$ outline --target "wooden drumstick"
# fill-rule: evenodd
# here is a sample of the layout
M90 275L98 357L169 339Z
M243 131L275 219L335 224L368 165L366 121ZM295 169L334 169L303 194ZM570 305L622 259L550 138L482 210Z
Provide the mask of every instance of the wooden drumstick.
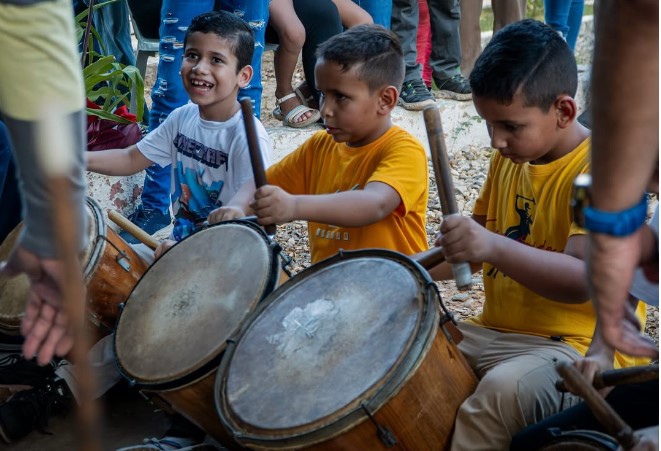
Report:
M425 108L423 112L426 130L428 137L435 178L437 185L443 216L446 217L459 214L454 192L454 187L445 142L440 113L437 106L433 105ZM472 284L472 271L469 262L452 263L452 271L458 289L464 291L470 289Z
M592 385L596 389L600 389L616 385L646 382L653 380L658 380L658 374L659 368L658 364L647 365L623 368L604 371L595 374ZM555 387L560 391L568 391L564 380L558 380Z
M621 419L621 418L605 400L583 377L581 373L570 363L562 361L557 364L556 369L559 374L576 390L576 394L582 397L594 415L604 428L608 434L614 437L624 449L631 449L639 440L633 432L632 428Z
M244 122L252 167L256 190L267 183L264 167L254 120L252 101L249 97L243 97L240 101ZM264 229L269 237L276 235L276 228L275 224L265 225Z
M420 253L415 256L414 260L424 268L428 270L445 261L445 256L441 247L436 247Z
M131 234L131 235L150 248L154 251L159 245L159 241L155 239L150 235L141 229L119 213L112 210L107 210L108 218L124 230Z

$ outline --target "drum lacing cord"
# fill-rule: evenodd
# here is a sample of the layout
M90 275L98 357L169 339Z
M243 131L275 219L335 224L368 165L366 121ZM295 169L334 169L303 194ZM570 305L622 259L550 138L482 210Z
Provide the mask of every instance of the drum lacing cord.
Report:
M293 264L293 259L290 255L279 252L279 255L282 263L281 268L290 279L292 277L292 273L291 269L290 269Z
M450 322L456 326L457 322L454 316L454 314L447 309L443 302L439 287L435 282L431 282L427 284L427 289L436 293L439 303L439 305L444 314L440 319L439 324L441 326L448 322Z
M386 427L378 423L368 408L365 402L361 402L361 407L368 417L377 428L377 435L387 448L389 448L397 444L397 439L393 433Z
M120 249L111 241L104 235L98 235L96 239L98 240L100 239L104 240L114 248L118 253L117 257L115 259L120 266L127 272L130 272L131 268L130 262L130 258L124 251Z

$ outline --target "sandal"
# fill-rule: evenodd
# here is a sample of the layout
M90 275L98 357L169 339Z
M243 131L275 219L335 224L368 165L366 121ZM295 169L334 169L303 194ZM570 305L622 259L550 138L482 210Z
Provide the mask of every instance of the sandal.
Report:
M294 128L303 128L313 124L317 122L321 117L321 115L319 111L308 107L304 105L298 105L291 110L285 117L283 121L283 125L288 126ZM313 114L306 119L302 121L297 121L297 119L307 112L311 112Z
M321 115L319 111L302 104L295 107L285 115L283 116L280 106L283 102L292 98L297 97L297 93L290 93L276 100L276 108L274 109L272 114L274 118L283 121L283 125L295 128L303 128L315 123L320 119ZM302 121L296 121L303 115L309 112L313 114L310 117Z
M307 97L304 91L310 92L306 80L297 85L294 91L303 105L310 107L311 102L315 100L313 95L311 92Z
M275 119L280 120L284 120L284 116L281 111L280 104L288 100L297 96L297 94L293 92L286 95L281 98L276 98L276 106L272 113L272 115Z

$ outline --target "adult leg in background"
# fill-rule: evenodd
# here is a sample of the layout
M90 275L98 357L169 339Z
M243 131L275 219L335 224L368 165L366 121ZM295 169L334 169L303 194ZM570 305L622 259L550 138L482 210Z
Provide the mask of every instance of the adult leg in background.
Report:
M2 211L2 215L0 215L0 244L4 241L6 237L18 224L21 220L21 204L11 147L11 143L8 130L2 121L0 124L0 211Z
M419 17L418 0L393 0L393 5L391 19L391 29L399 38L405 61L405 79L400 94L399 104L410 110L423 110L426 106L433 105L435 101L422 80L421 66L417 61L417 54L416 41Z
M312 108L318 108L319 96L315 88L315 82L314 69L316 62L316 50L319 44L324 42L331 37L342 32L342 26L337 8L331 0L317 0L313 1L305 0L293 0L294 8L298 17L303 24L306 32L306 39L302 51L302 62L307 88L304 94L308 102Z
M352 0L358 5L370 14L375 24L383 25L386 28L390 28L391 23L392 1L386 0Z
M460 8L458 0L437 0L429 2L429 9L432 40L430 60L430 65L434 81L442 97L458 100L472 100L470 85L463 76L460 70L461 55L460 34Z

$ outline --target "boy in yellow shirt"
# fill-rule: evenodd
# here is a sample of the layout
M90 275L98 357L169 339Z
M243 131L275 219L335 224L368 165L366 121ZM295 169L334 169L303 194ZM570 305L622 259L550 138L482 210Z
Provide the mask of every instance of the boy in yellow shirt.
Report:
M377 25L360 25L333 37L318 48L315 71L317 88L321 95L320 109L326 130L317 133L284 159L269 168L266 175L269 183L255 191L250 185L242 188L244 201L209 217L215 222L254 213L262 224L281 224L295 220L307 220L312 263L336 254L340 249L385 248L411 255L427 248L426 227L426 213L428 193L428 174L426 153L419 141L400 127L393 125L390 115L396 105L404 73L403 55L396 37L389 31Z
M496 34L477 61L470 78L475 108L486 123L494 149L487 178L470 217L453 216L444 220L436 244L443 247L448 263L467 261L484 272L485 302L481 314L459 324L465 338L458 346L480 379L477 389L458 410L451 450L485 450L508 449L513 435L525 426L572 405L577 398L556 391L555 381L559 378L553 367L558 360L578 360L589 346L595 326L595 313L590 301L584 260L586 233L574 223L570 203L574 178L589 169L590 131L577 122L577 105L573 98L578 84L577 70L572 51L558 34L541 22L526 20L509 25ZM435 280L452 278L449 265L444 263L429 271ZM632 360L617 356L619 365L631 364Z

